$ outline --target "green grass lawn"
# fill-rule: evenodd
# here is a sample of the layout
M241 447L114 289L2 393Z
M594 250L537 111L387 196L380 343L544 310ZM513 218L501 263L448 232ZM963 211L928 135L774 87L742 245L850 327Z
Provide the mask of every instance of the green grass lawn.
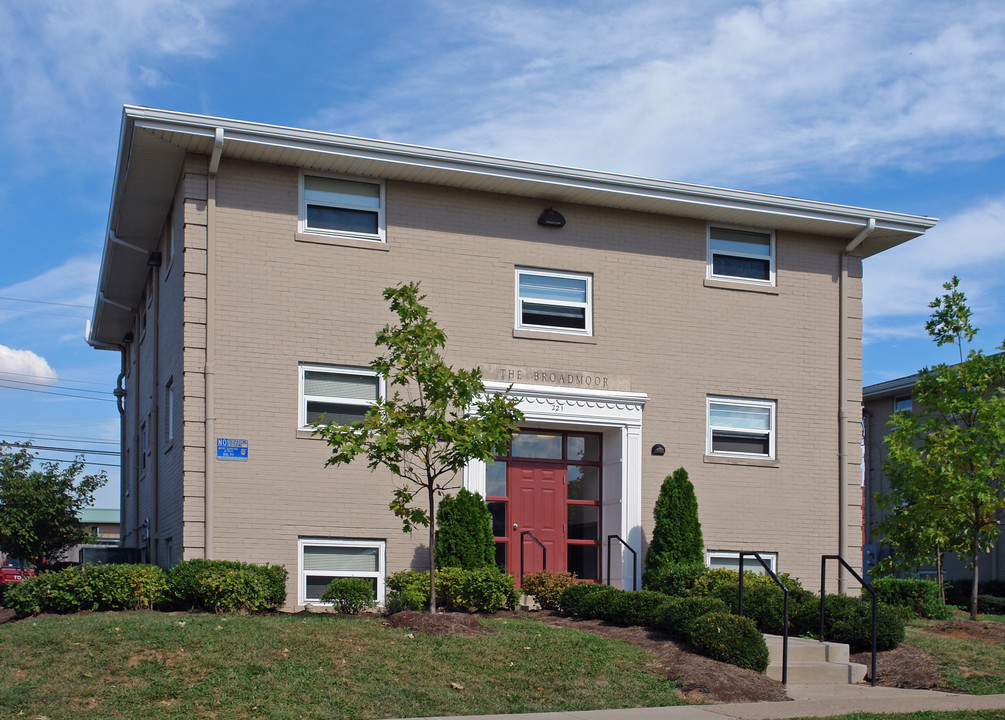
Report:
M920 628L934 623L930 621L912 621L906 629L906 642L928 651L938 658L943 672L951 689L960 692L979 695L1005 693L1005 643L999 643L968 639L948 637L924 631Z
M652 655L625 643L522 619L488 619L484 623L498 632L476 637L426 636L384 626L379 619L313 615L256 616L144 613L102 613L17 622L0 626L0 717L94 718L374 718L676 705L683 703L674 685L651 670Z

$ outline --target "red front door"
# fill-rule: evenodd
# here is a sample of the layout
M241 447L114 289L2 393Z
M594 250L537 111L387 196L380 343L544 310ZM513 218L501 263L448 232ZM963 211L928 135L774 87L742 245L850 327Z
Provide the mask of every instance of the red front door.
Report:
M507 560L507 571L519 579L521 572L521 553L523 557L523 573L528 574L544 569L544 553L528 532L542 544L547 554L547 569L556 572L564 572L566 568L566 536L564 527L566 512L565 465L552 466L511 462L508 471L511 523L508 529L510 551Z

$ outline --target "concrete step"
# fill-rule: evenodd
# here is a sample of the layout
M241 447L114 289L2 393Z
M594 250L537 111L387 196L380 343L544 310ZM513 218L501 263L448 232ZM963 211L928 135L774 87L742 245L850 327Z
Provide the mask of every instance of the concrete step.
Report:
M809 684L854 684L862 681L866 673L866 666L849 662L849 650L846 644L820 642L804 638L790 637L788 657L788 683ZM764 635L769 652L769 666L764 674L781 681L782 672L783 640L781 636Z

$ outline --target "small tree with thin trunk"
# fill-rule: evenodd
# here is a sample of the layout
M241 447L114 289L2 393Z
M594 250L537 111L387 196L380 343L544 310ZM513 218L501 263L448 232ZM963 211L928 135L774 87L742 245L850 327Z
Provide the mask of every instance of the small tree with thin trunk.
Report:
M69 547L86 541L87 534L78 517L78 511L92 504L94 492L108 481L105 473L81 476L84 466L83 457L78 457L64 469L54 462L43 462L36 468L30 443L20 446L0 442L0 551L38 567L59 561L63 552Z
M694 488L682 466L664 480L654 508L654 532L645 557L646 573L665 566L704 562L704 545Z
M938 345L957 344L962 361L952 365L941 364L920 371L913 393L914 412L895 412L890 422L892 429L885 440L889 456L884 466L891 490L876 495L880 505L892 511L876 528L895 552L879 564L880 570L917 566L938 557L941 551L954 551L973 572L969 610L972 619L976 619L979 581L978 561L981 553L990 550L1000 535L1005 497L1005 353L989 355L973 349L963 358L963 341L970 342L978 330L970 324L971 314L956 277L943 285L948 292L929 305L934 311L926 328Z
M524 416L517 408L518 399L502 394L486 395L480 369L456 370L446 363L441 354L447 336L429 316L416 282L386 288L383 294L398 322L384 327L376 335L376 344L384 353L369 364L387 382L387 395L369 408L364 420L351 425L323 424L314 431L326 439L333 452L325 465L344 464L363 454L371 470L384 466L398 479L389 507L402 521L404 532L411 532L417 525L429 528L430 611L435 612L435 521L437 496L457 486L458 472L472 459L487 461L505 452L511 436ZM424 495L425 508L415 504L418 495Z

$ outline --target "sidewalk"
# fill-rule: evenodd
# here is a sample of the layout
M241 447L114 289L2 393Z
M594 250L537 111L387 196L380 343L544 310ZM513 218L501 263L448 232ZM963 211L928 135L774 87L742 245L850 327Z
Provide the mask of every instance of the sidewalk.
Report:
M791 684L786 687L792 701L680 706L660 708L635 708L627 709L497 715L455 716L449 720L737 720L767 720L775 718L828 717L859 712L886 713L906 713L926 710L935 711L1005 709L1005 695L976 696L923 690L913 690L863 685L803 685Z

